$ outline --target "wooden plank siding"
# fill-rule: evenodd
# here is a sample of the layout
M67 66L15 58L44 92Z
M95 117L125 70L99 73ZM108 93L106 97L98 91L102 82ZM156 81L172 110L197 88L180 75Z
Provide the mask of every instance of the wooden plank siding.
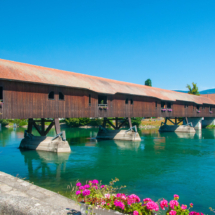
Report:
M197 113L196 108L196 104L187 102L188 107L185 109L185 102L179 101L171 102L172 106L171 105L172 112L161 112L161 100L151 97L138 96L121 94L107 95L108 110L100 110L98 107L98 94L89 90L40 84L36 84L12 81L0 80L0 84L3 88L3 98L4 102L3 109L3 113L0 118L10 119L11 118L15 119L40 118L48 118L93 117L215 117L215 106L212 107L213 114L209 114L209 105L200 106L200 113ZM55 98L54 100L48 99L48 93L54 90ZM64 96L64 100L59 100L59 92L63 93ZM89 105L89 93L91 96L91 105ZM128 104L125 103L126 99L129 99ZM131 99L133 100L133 104L131 104ZM167 106L167 101L165 101Z

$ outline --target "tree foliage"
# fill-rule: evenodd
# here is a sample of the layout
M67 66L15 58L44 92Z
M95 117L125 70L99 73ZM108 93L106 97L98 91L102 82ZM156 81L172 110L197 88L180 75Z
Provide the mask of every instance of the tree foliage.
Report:
M77 127L87 125L90 123L90 119L88 118L68 118L66 119L65 120L66 124L71 127Z
M192 88L189 84L185 87L187 87L189 91L188 90L188 94L198 95L199 97L200 94L198 90L197 83L196 85L193 81L192 86Z
M147 79L145 82L145 85L148 86L152 86L152 82L151 79Z

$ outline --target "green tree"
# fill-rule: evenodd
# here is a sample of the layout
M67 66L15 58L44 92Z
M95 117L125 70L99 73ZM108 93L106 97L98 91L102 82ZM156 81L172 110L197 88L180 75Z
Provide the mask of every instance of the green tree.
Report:
M79 119L77 118L69 118L65 119L66 124L71 127L78 127L79 125Z
M196 85L193 81L192 86L192 88L189 84L185 87L187 87L189 91L188 90L188 94L198 95L199 97L200 94L198 90L197 83Z
M152 84L151 79L147 79L145 82L145 85L148 86L152 86Z
M82 126L88 125L90 123L90 119L88 118L79 118L79 125Z

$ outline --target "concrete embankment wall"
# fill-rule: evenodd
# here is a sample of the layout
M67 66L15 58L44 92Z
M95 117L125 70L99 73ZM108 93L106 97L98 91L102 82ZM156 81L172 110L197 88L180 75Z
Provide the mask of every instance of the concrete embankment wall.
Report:
M56 193L42 188L32 184L28 182L18 178L2 172L0 172L0 214L9 215L49 215L80 214L80 205L76 204L74 201L67 198Z

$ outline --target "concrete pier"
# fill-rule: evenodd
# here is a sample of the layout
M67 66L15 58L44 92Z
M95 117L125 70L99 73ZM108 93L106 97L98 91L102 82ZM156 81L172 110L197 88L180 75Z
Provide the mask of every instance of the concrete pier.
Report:
M159 130L161 132L178 132L191 133L195 133L195 129L192 126L188 125L168 125L164 124L166 125L162 125Z
M99 131L96 138L99 139L107 139L120 140L137 141L141 141L141 139L138 132L132 131L133 130L128 131L124 130L115 130L101 129L103 130L99 130Z
M25 138L21 141L20 146L21 149L37 150L54 152L61 153L70 153L71 151L71 149L67 141L63 141L61 137L62 136L59 136L55 139L53 141L53 137L37 136L30 135L32 136L28 137L30 136L25 136Z
M202 117L193 117L191 118L187 118L189 124L190 123L192 123L192 126L197 130L202 129ZM187 124L187 122L184 121L183 124Z
M209 125L215 125L215 118L211 117L205 117L202 121L202 127L204 128L208 126Z

